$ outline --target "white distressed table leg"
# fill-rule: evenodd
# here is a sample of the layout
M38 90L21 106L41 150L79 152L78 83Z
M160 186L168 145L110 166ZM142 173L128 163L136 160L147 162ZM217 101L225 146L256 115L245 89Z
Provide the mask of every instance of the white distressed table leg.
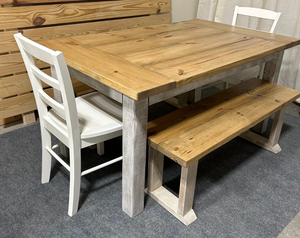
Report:
M264 64L264 71L265 72L261 73L263 79L277 84L281 66L283 58L284 52L285 51L281 51L279 54L278 58L276 58L273 60L269 61ZM269 118L266 119L251 129L254 131L258 133L262 133L266 131L269 119Z
M133 217L144 210L144 198L145 176L146 149L147 141L147 131L148 109L148 99L144 99L139 101L136 101L124 95L123 98L123 156L122 189L122 210L131 217Z
M67 158L69 157L69 151L67 147L62 143L60 145L60 151L63 156ZM62 103L62 99L61 92L58 90L54 88L53 87L54 98L56 101ZM57 78L56 76L56 72L54 66L51 65L51 74L53 78Z

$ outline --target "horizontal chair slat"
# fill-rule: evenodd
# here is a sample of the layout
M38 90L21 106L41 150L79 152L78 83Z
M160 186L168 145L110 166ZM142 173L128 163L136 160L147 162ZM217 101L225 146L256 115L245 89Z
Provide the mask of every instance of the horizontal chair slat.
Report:
M111 31L127 29L138 27L143 27L147 26L167 23L171 23L171 14L163 14L159 15L155 15L139 17L124 19L113 20L94 22L65 25L49 27L34 29L28 29L20 30L24 36L34 41L48 40L68 37L72 37L82 35L92 34ZM13 36L13 35L19 31L11 31L9 32L0 32L0 53L3 53L11 51L18 51L18 47Z
M156 1L158 0L125 0L121 1L115 1L91 2L87 2L64 4L34 6L14 7L0 8L0 29L11 29L36 26L60 24L64 23L79 22L95 20L112 19L117 18L138 16L170 12L170 0Z
M4 98L19 94L23 94L32 91L32 87L27 73L22 74L3 78L0 79L0 98ZM72 77L71 77L73 85L74 85L74 91L78 92L82 91L86 91L88 86L79 88L79 84L83 84L80 81ZM46 69L42 71L46 73L46 74L51 75L50 69ZM48 87L50 86L42 82L42 84L43 88ZM75 86L76 84L78 88L76 91Z
M3 119L11 117L17 115L33 111L37 109L37 108L33 93L29 93L22 95L4 99L0 100L0 120ZM81 92L87 93L93 91L92 89L88 89L88 86L86 86L82 83L80 82L74 84L74 92L79 95L83 93ZM46 89L45 92L51 97L53 97L53 90L51 87L50 89ZM74 79L71 81L78 82L78 80Z

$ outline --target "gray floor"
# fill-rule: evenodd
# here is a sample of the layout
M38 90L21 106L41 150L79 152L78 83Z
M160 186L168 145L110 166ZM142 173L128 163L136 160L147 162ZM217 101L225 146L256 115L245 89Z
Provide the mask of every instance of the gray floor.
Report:
M300 211L295 217L285 228L280 234L277 238L299 238L300 236ZM291 103L288 107L287 113L294 116L299 117L300 113L300 106L296 105L293 103L292 105Z
M291 237L293 238L300 237L300 211L295 217L286 227L280 234L277 238L282 238ZM12 131L16 129L24 127L21 120L17 122L13 123L2 126L0 126L0 134L6 133L7 132ZM294 104L291 104L288 108L287 112L292 115L298 117L299 117L300 111L300 107Z

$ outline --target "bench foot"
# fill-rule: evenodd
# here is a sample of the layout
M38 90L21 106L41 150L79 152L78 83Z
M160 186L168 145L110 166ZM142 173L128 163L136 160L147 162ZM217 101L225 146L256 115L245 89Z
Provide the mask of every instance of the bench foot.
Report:
M192 209L184 215L184 216L178 213L178 198L162 186L157 189L151 192L146 189L145 188L145 192L167 210L184 224L187 226L197 219L197 217L193 209Z
M269 143L269 139L266 138L251 131L247 131L247 132L241 134L240 137L249 141L261 147L270 151L271 152L276 154L280 152L281 150L281 146L280 148L279 144L271 145Z
M149 146L148 171L148 187L145 192L178 219L186 225L190 224L197 219L197 218L192 208L193 204L194 195L196 179L197 175L198 161L192 164L188 168L182 167L181 172L180 187L179 194L178 198L165 188L162 186L163 176L163 168L164 156L160 152L156 150Z

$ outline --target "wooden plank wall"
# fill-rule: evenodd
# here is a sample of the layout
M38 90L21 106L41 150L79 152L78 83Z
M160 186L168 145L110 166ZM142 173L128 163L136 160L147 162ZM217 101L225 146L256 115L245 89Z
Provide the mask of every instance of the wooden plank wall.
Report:
M104 32L167 23L171 22L170 10L171 0L118 0L114 1L78 0L0 0L0 121L20 114L23 114L23 118L37 108L34 99L30 82L25 69L22 58L14 39L13 34L20 32L25 36L35 41L60 38ZM75 91L78 96L92 90L75 79L72 79ZM49 66L43 62L36 61L37 66L46 71L44 72L50 73Z

